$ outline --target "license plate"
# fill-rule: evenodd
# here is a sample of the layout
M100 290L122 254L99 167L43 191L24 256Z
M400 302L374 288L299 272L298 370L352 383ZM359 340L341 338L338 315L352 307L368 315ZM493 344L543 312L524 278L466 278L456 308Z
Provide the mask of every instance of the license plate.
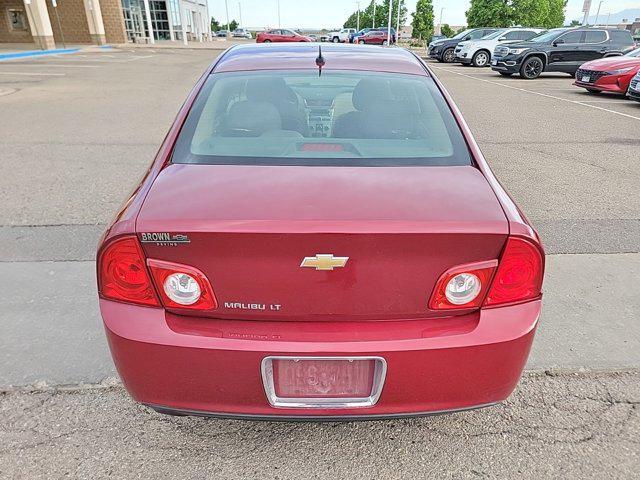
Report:
M586 83L590 83L590 76L583 76L581 80L581 81Z
M347 408L365 406L370 406L376 403L381 392L386 372L386 361L380 357L266 357L262 363L262 374L265 391L272 406L294 408Z
M495 66L498 63L497 60L495 60L495 59L491 61L491 65Z

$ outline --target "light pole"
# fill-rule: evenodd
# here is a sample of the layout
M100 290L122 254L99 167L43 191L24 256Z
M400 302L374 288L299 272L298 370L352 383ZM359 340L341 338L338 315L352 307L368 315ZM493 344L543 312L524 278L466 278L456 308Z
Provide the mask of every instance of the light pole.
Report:
M227 37L229 34L230 23L229 18L228 1L226 0L225 1L226 16L227 22Z
M360 2L358 1L356 2L357 6L357 26L356 31L360 31Z
M277 4L278 22L278 27L281 28L281 24L280 7L280 0L277 0Z
M607 20L606 24L607 28L609 25L610 17L611 13L609 12L607 16Z
M388 16L387 37L387 46L389 46L391 42L391 32L392 14L392 10L393 4L392 0L389 0L389 12Z
M441 10L440 14L440 18L438 28L438 35L442 35L442 27L443 15L444 7L442 7Z
M376 4L375 0L374 0L373 7L373 19L372 28L375 28L376 14Z
M241 4L242 3L238 2L239 14L239 23L240 21L239 27L241 27L243 26L242 17L241 8Z
M399 40L400 32L400 22L401 4L402 0L398 0L397 13L396 35L396 42L400 41Z
M603 1L600 1L598 7L595 19L594 26L597 26L598 19L601 7L603 3Z

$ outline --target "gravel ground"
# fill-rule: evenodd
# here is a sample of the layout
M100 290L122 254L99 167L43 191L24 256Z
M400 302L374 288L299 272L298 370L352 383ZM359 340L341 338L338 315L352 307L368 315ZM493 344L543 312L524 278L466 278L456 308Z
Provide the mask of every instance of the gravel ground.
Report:
M243 478L277 479L296 478L538 478L637 478L640 452L638 405L640 401L640 370L622 372L526 373L516 393L502 405L477 411L415 419L369 422L333 423L298 423L254 422L165 416L133 403L119 385L84 389L4 393L0 398L0 475L4 478L212 478L222 479Z

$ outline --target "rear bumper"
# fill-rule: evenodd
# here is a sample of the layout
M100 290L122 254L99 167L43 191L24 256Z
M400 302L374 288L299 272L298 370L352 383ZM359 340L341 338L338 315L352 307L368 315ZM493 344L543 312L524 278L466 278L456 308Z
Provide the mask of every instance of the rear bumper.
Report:
M456 318L443 319L367 322L253 322L177 317L158 309L132 306L101 299L101 309L113 358L125 386L134 399L164 412L211 416L280 419L331 419L376 418L432 414L486 406L506 399L516 386L529 353L540 310L540 301L489 310ZM373 406L343 409L285 408L271 406L266 397L260 369L262 360L270 355L321 356L381 356L387 361L386 379L378 402Z

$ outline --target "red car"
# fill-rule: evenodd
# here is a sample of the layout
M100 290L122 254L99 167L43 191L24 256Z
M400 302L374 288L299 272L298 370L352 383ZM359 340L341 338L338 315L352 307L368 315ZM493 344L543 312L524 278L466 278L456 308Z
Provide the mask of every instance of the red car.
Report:
M112 356L125 386L134 399L163 413L250 418L363 419L450 412L490 405L505 400L515 388L529 354L540 315L544 254L538 235L491 172L463 118L442 85L420 58L404 49L372 50L347 45L312 45L246 46L230 47L207 69L188 97L140 185L123 206L101 240L97 256L99 303Z
M360 44L388 45L388 38L387 31L372 30L361 36L357 37L356 42ZM393 44L393 37L392 42Z
M311 37L304 36L292 30L284 29L274 29L258 33L256 36L256 42L259 43L282 42L311 42L315 41Z
M574 85L584 88L591 93L611 92L626 95L629 91L629 86L631 81L637 72L640 71L640 48L638 48L622 56L609 57L595 60L582 64L576 73Z

